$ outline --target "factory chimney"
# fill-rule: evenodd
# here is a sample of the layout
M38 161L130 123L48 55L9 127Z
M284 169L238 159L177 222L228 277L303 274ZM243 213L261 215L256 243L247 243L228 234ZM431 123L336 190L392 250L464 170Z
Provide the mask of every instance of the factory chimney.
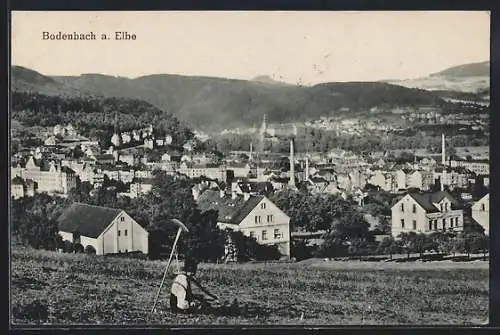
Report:
M445 141L445 136L443 132L442 137L442 150L441 148L442 156L442 165L444 166L446 163L446 151L445 153L446 148Z
M289 186L292 188L296 188L295 181L295 168L294 149L294 142L293 137L290 141L290 158L289 156L290 164L290 173Z

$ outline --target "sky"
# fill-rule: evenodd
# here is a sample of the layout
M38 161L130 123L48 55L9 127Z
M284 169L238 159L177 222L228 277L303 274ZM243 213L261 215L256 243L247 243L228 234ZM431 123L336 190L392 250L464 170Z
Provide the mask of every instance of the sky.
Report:
M283 82L306 85L336 81L368 81L419 78L455 65L490 60L490 17L487 11L437 12L256 12L117 12L12 12L11 37L11 64L27 67L46 75L79 75L83 73L98 73L131 78L151 74L177 74L249 79L264 75ZM97 41L51 41L42 39L43 32L56 33L60 31L66 33L96 33ZM136 34L136 40L100 40L101 33L112 35L119 30Z

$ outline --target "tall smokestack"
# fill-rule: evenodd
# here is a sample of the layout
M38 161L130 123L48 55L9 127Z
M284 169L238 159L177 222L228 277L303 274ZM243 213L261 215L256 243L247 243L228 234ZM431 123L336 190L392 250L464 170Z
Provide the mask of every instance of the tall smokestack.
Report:
M446 154L445 149L446 151L445 142L445 136L443 132L442 137L442 165L444 166L446 163Z
M293 188L295 188L295 175L294 162L295 164L294 155L294 142L293 137L290 141L290 173L289 186Z

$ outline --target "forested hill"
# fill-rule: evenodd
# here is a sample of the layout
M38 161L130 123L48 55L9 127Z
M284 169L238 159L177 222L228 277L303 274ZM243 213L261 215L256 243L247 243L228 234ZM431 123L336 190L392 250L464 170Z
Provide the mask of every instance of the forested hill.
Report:
M81 92L109 97L123 97L143 100L175 115L192 126L206 130L219 130L230 127L243 127L261 124L264 113L268 115L269 122L286 122L316 119L321 116L335 116L341 113L348 114L368 113L370 107L396 107L430 105L438 105L444 102L432 93L422 90L406 88L381 82L373 82L327 83L314 86L276 85L261 82L209 77L186 76L163 74L144 76L133 79L95 74L88 74L79 76L55 76L50 78L67 87L74 88Z
M86 94L73 87L70 87L51 78L43 75L33 70L18 66L13 66L11 72L11 88L13 92L25 92L38 93L50 95L73 96L84 96Z
M441 101L432 94L425 91L405 88L383 83L333 83L307 87L280 85L270 85L266 83L218 78L176 76L178 75L155 75L130 79L87 75L76 77L56 77L62 82L79 89L101 93L107 96L126 96L142 99L170 112L197 128L209 130L218 130L230 127L241 127L259 125L262 121L263 115L267 113L269 122L285 122L300 121L339 114L341 109L346 113L367 113L369 108L376 106L394 107L399 106L434 105Z
M35 93L12 92L12 106L11 117L26 126L53 126L57 124L72 124L83 136L97 137L106 144L109 140L114 128L115 112L118 116L120 129L124 131L133 129L142 128L152 124L158 137L168 134L173 137L173 145L179 146L193 137L193 133L175 117L146 102L137 99L117 98L85 97L68 97L52 96Z

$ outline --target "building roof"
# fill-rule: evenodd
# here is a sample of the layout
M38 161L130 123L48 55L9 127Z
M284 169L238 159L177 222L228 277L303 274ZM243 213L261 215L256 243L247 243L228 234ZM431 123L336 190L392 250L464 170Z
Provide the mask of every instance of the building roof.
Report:
M84 236L95 238L99 236L103 231L123 210L111 208L96 206L80 203L74 203L65 210L57 220L59 224L59 230L66 232L77 232Z
M243 192L248 193L254 192L256 193L260 193L260 194L272 191L273 189L272 183L268 182L238 182L238 185Z
M460 202L458 201L446 191L439 191L432 193L410 193L409 195L418 203L428 212L439 212L439 209L433 204L439 202L446 197L451 202L452 206L456 207L460 207Z
M24 185L24 180L19 176L14 177L11 181L11 184L20 185Z
M245 201L243 196L238 196L234 199L228 196L220 197L220 192L213 190L206 190L198 197L198 206L202 212L210 210L217 210L219 213L218 221L234 224L240 224L243 219L251 212L264 197L261 195L250 196L248 200Z
M233 224L240 224L243 219L248 216L248 215L258 204L263 198L264 200L264 196L260 195L252 195L243 205L233 216L231 220L232 225Z
M198 206L202 212L210 210L217 210L219 214L217 219L221 222L229 222L235 213L239 208L243 206L244 200L242 196L237 196L235 200L227 196L223 197L220 196L220 191L216 190L205 190L199 195L198 200Z

